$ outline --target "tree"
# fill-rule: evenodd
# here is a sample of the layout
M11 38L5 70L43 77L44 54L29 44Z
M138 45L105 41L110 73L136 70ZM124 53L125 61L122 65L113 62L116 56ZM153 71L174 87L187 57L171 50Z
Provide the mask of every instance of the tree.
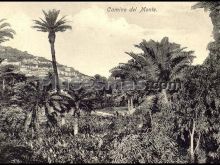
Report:
M186 148L188 145L191 161L193 164L196 160L196 156L204 159L204 156L200 155L201 153L201 149L204 149L208 154L211 150L217 152L218 146L220 144L216 144L216 138L219 132L220 123L218 119L220 115L219 112L220 104L219 99L219 95L216 89L216 85L220 82L215 81L218 79L215 75L210 73L210 68L202 66L192 66L185 70L183 86L174 99L175 105L174 109L176 118L176 132L178 133L181 140ZM210 151L210 145L212 146Z
M156 42L153 40L148 41L144 40L142 42L134 46L144 51L141 53L125 52L129 55L135 60L135 62L141 65L142 69L145 73L145 78L160 83L167 83L171 81L178 80L176 79L181 78L181 74L184 69L192 63L195 56L191 55L195 52L191 51L185 51L183 50L187 47L181 48L179 44L174 43L170 43L168 37L164 37L161 41L162 42ZM167 103L168 103L167 93L167 89L162 89L162 92L164 96L166 104Z
M60 87L58 73L57 68L57 64L56 60L54 44L55 44L56 34L58 32L64 32L69 29L71 29L73 28L69 25L67 25L67 21L65 18L65 16L61 18L58 21L58 15L59 17L60 10L58 10L52 9L54 10L50 10L47 12L43 10L44 15L44 19L40 18L40 20L34 20L35 25L31 27L38 29L37 30L37 31L46 32L48 33L48 37L51 48L52 59L52 63L56 79L56 88L57 92L60 92Z
M90 113L93 109L94 103L92 103L96 100L96 96L94 91L90 88L89 89L82 84L75 84L71 83L69 86L69 89L67 90L68 96L69 94L72 98L71 103L70 101L70 106L74 108L73 114L75 122L74 123L74 135L78 134L78 119L80 116L80 111L82 110L86 111Z
M4 66L0 66L0 75L1 81L0 79L1 84L0 84L2 91L1 89L2 100L6 101L6 103L7 103L10 96L13 92L13 87L15 84L26 80L26 76L18 72L16 67L12 65L6 65Z
M213 26L213 36L215 41L214 42L210 42L207 47L210 52L209 51L209 55L204 62L204 66L205 65L211 68L213 72L214 72L218 75L220 75L220 54L219 48L220 46L220 29L219 25L220 21L219 22L220 14L220 3L218 2L198 2L200 3L196 3L193 7L192 5L192 9L203 8L206 12L207 10L211 13L209 15L211 19ZM220 91L220 87L218 90Z
M0 43L7 41L10 39L13 39L15 34L16 34L14 30L9 27L11 27L9 23L3 22L7 19L1 19L0 22L1 23L0 26Z
M11 103L20 106L24 110L26 114L26 118L24 124L24 128L27 133L28 129L29 128L33 128L34 131L38 132L39 128L39 113L42 113L43 110L45 110L45 114L47 119L47 123L51 126L58 126L58 115L67 112L71 110L70 103L69 103L72 98L66 94L65 93L59 94L55 92L52 91L52 85L51 80L48 84L48 82L41 82L38 78L34 77L31 78L24 82L18 83L17 83L15 87L14 88L14 94L11 99Z
M143 75L140 64L139 64L135 61L132 59L125 63L120 63L120 65L116 67L111 70L111 77L115 77L115 78L119 77L121 82L122 88L120 89L120 93L119 97L125 97L127 100L128 111L129 113L133 112L134 108L134 98L136 95L136 99L139 92L141 91L137 91L136 86L138 82L139 79L140 81L143 77Z
M102 76L98 74L97 74L91 79L92 83L92 89L93 89L96 96L96 98L95 105L96 103L96 108L104 108L105 104L106 106L107 96L107 92L108 92L107 88L108 82L107 83L107 78Z
M213 26L213 36L216 42L217 41L219 44L220 40L220 34L219 30L220 32L219 21L220 23L219 19L220 15L219 13L220 9L220 2L216 2L202 1L204 2L199 2L192 6L192 9L203 8L204 8L205 11L210 11L210 14L209 15L211 19Z

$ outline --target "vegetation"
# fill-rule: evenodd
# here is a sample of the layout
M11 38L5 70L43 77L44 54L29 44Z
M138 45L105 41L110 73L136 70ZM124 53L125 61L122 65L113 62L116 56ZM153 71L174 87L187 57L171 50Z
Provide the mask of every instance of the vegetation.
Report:
M77 83L73 82L61 84L65 87L60 93L61 87L56 85L56 91L54 91L54 79L58 80L57 65L54 47L56 32L71 29L64 17L58 20L59 10L49 10L49 12L43 11L46 19L35 20L35 27L40 31L49 33L48 37L51 45L52 61L54 69L54 73L49 73L42 82L38 77L28 77L17 72L16 66L0 66L1 88L0 113L0 162L5 163L218 163L220 159L220 108L219 51L218 36L220 30L216 31L214 22L215 41L208 45L210 55L202 65L191 65L195 57L193 51L187 51L176 43L170 43L168 37L164 37L160 42L152 40L144 40L135 46L143 51L139 54L131 52L126 54L132 57L127 63L122 63L111 70L111 75L108 79L97 74L89 81ZM202 7L216 14L211 14L212 21L219 16L218 8L219 2L200 2L192 8ZM160 84L167 84L172 82L181 84L181 88L168 89ZM153 88L149 88L149 82L153 83Z

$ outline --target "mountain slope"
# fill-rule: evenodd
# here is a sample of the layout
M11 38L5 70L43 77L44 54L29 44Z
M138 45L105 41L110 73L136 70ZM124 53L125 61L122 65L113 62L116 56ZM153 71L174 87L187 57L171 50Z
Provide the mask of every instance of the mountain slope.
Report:
M21 72L27 75L44 76L49 72L52 71L52 65L51 61L43 57L33 56L35 55L30 54L26 51L24 51L24 52L14 48L6 46L0 46L0 59L4 59L2 63L2 65L10 65L8 64L16 65ZM73 78L78 79L87 79L91 77L84 74L83 74L76 70L72 67L69 67L58 63L57 66L58 66L58 70L61 80L62 78L67 79Z

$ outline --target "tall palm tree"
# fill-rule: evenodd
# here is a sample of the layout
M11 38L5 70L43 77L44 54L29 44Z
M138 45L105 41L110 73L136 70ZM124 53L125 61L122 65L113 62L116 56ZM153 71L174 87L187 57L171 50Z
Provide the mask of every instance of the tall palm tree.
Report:
M60 91L60 87L58 73L57 68L57 64L56 60L54 44L55 44L56 34L58 32L64 32L69 29L71 29L73 28L69 25L67 25L67 21L68 22L65 18L66 16L63 17L59 19L58 18L60 11L61 10L57 10L53 9L54 10L50 10L47 12L43 10L44 18L45 19L39 18L39 20L34 20L35 25L31 27L38 29L37 30L37 31L46 32L48 33L48 37L51 48L52 59L52 63L55 75L56 83L56 89L59 94Z
M142 69L145 73L145 78L150 79L154 81L167 83L181 77L182 70L191 64L195 56L191 55L195 52L191 51L184 51L185 48L181 48L179 44L169 42L168 37L164 37L161 41L162 42L156 42L153 40L148 41L144 40L139 44L134 46L141 49L144 52L136 54L138 53L129 52L131 53L125 52L129 55L134 59L136 63L139 63L142 67ZM162 91L163 95L164 93L165 101L168 102L166 89L163 89Z
M14 30L12 29L11 28L10 24L6 22L3 22L7 19L1 19L0 22L0 43L7 41L14 38L15 33L16 34Z

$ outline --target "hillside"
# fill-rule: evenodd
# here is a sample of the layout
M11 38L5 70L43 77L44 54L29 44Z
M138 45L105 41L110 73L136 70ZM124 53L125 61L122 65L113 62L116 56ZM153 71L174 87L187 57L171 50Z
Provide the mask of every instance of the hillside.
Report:
M15 65L18 67L19 71L29 76L35 75L36 76L43 77L49 72L52 70L52 65L51 61L43 57L41 57L30 54L26 51L24 51L24 52L14 48L6 46L0 46L0 59L4 59L4 60L1 65L7 65L12 64L10 65ZM73 78L78 79L87 79L91 77L81 73L73 68L74 67L70 67L57 63L58 68L58 72L60 76L61 79L69 79Z

